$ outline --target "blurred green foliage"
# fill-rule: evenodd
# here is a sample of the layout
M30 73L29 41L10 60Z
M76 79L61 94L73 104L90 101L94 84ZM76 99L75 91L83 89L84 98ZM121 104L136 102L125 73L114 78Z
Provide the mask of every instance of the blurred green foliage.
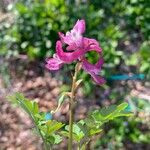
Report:
M142 131L139 127L139 126L143 126L145 125L141 123L141 118L135 117L128 119L117 119L112 123L108 125L112 127L108 129L105 130L107 130L103 136L98 140L97 141L95 148L96 150L107 146L108 150L112 150L125 148L125 144L127 146L129 141L131 145L140 144L149 144L150 136L149 129L147 129L144 131ZM133 147L134 149L134 146Z
M126 64L129 65L138 66L139 70L139 72L141 72L145 73L145 74L148 80L149 78L150 80L150 41L146 41L142 43L140 47L139 51L130 56L130 59L126 61Z
M132 116L134 117L126 118L119 118L115 120L106 127L104 133L97 142L95 146L95 149L99 149L104 147L108 149L109 150L113 150L125 148L129 143L133 145L139 144L147 146L149 145L150 137L150 122L149 124L150 116L150 103L148 100L142 99L135 97L131 97L130 102L129 100L130 111L136 112L134 113L136 114ZM134 147L130 149L134 149L136 147L132 146Z
M46 0L42 2L35 0L36 1L28 0L26 1L18 1L15 5L13 9L13 11L16 17L13 25L8 32L9 37L10 36L14 39L13 41L9 41L12 47L8 47L7 49L9 49L13 51L16 50L20 53L27 54L31 59L38 58L44 58L49 49L49 51L52 56L53 51L50 51L51 46L54 50L54 46L56 41L57 35L56 33L64 27L59 24L63 24L66 20L65 14L66 12L66 8L63 0L54 1L50 0ZM7 34L3 35L6 36Z

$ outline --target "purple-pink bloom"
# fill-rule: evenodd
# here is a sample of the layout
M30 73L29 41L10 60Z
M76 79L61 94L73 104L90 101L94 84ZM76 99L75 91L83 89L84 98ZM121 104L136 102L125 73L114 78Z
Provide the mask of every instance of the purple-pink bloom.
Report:
M52 70L56 70L60 69L60 67L65 63L56 55L58 54L54 54L53 57L54 58L46 59L46 64L47 62L46 67L47 69Z
M85 31L85 21L83 20L78 20L73 28L69 33L69 31L64 35L63 33L59 32L59 36L61 40L58 40L56 43L56 54L53 55L53 58L48 59L46 60L47 64L46 63L46 68L50 70L57 70L61 68L63 64L69 64L76 60L81 61L82 65L82 68L89 74L90 74L94 81L99 84L102 84L106 81L100 76L99 75L100 71L103 64L103 60L102 57L99 57L98 63L94 64L89 63L85 56L85 54L89 51L96 51L98 55L102 56L101 55L102 50L98 42L94 39L87 38L82 35ZM64 52L63 46L64 44L67 45L66 49Z
M98 84L104 84L105 82L104 78L103 78L100 76L99 75L101 68L103 64L103 59L101 58L99 58L98 62L96 64L92 64L87 61L88 60L84 58L83 60L82 58L82 67L84 70L85 71L89 74L90 74L94 81Z
M59 35L62 42L63 43L67 44L69 46L65 49L68 50L76 50L76 48L82 48L83 46L83 37L82 35L85 31L85 21L83 20L78 20L73 28L70 32L68 31L65 36L63 33L59 32Z
M61 41L57 41L56 46L56 52L59 58L66 63L71 63L75 60L76 60L81 57L84 56L87 51L88 50L79 48L72 52L73 51L69 52L64 52L64 50L63 50Z

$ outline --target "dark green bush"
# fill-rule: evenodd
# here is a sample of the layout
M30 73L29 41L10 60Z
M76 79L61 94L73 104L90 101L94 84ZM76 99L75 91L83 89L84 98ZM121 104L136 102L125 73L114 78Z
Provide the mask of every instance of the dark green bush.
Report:
M66 13L66 8L65 3L63 0L51 1L53 0L39 1L41 0L36 1L26 0L28 1L20 2L16 3L15 7L14 8L16 15L16 21L14 24L13 28L16 28L17 42L18 48L18 52L27 54L31 59L38 58L44 58L48 52L52 54L54 52L49 50L54 48L57 37L57 33L59 30L63 30L64 26L60 24L64 24L67 20Z
M104 56L106 64L106 68L109 70L119 64L122 60L126 59L125 53L126 49L126 46L128 43L132 45L135 41L140 43L136 45L139 45L145 41L150 39L149 35L150 35L149 21L150 19L149 15L150 9L148 6L148 1L142 0L126 0L120 3L119 1L109 0L104 2L95 0L91 2L85 2L79 1L79 3L74 1L54 0L21 0L16 3L13 10L16 17L14 24L10 28L9 26L9 31L6 32L4 28L0 30L4 30L0 35L2 42L0 48L3 54L4 48L5 50L9 49L13 51L16 50L20 53L27 54L31 59L38 58L43 58L47 55L51 55L54 51L55 47L55 43L58 38L57 31L63 31L65 32L70 29L77 19L85 18L87 26L86 36L89 36L98 39L104 51ZM137 48L135 44L135 49L139 49L140 45Z

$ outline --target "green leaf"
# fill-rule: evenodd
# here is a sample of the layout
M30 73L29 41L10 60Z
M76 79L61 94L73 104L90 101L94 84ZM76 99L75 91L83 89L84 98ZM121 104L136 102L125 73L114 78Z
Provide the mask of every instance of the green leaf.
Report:
M69 138L69 132L67 131L61 131L60 134L64 136ZM77 142L81 141L80 140L79 136L73 133L73 140L75 140Z
M47 130L47 134L51 134L51 133L55 132L64 126L65 125L60 122L58 122L54 120L49 120L46 122Z
M105 117L109 115L116 110L116 106L115 105L111 105L111 106L104 108L103 107L100 111L100 114Z
M33 113L36 114L39 112L39 108L37 103L34 101L32 102L33 108Z
M101 132L103 130L101 129L93 128L95 129L92 129L89 131L89 135L92 136L96 134Z
M77 125L80 129L80 131L82 131L84 135L84 136L88 134L88 129L85 123L83 124L82 125L79 121L77 124Z
M99 125L102 125L104 123L110 121L108 120L112 120L117 117L124 116L130 116L131 114L131 113L126 111L125 109L126 109L128 105L127 103L123 103L119 105L118 106L114 105L104 108L103 108L99 111L97 110L93 112L92 113L91 115L97 123L102 123Z
M124 109L128 107L128 103L125 102L117 106L117 110L120 111L124 110L126 110Z
M49 135L51 136L46 137L46 141L52 144L56 143L55 142L55 137L53 135Z
M32 120L35 122L37 121L35 116L38 112L39 111L38 104L35 102L25 98L23 95L24 94L18 93L13 94L15 95L8 96L8 99L12 101L14 103L19 106L23 109L24 109L25 112L28 113Z
M83 80L84 79L78 79L80 80L76 81L75 85L75 89L80 85Z
M83 132L77 124L73 124L73 139L78 142L84 137L84 133ZM67 126L69 125L65 126L65 130L67 131L62 131L61 134L63 134L65 136L69 137L69 126Z
M55 138L54 144L58 144L62 141L62 137L61 136L57 134L58 135L54 134L53 135L54 139Z
M45 114L47 113L41 112L36 114L35 115L35 116L37 119L41 121L45 121L44 117L45 119Z
M67 92L63 92L59 99L58 100L58 105L55 111L52 111L52 113L54 113L58 111L58 110L61 106L65 99L64 100L65 96L69 93Z
M80 142L80 146L85 145L89 142L90 137L95 135L99 133L103 130L101 126L105 123L111 120L112 120L117 117L124 116L131 116L131 113L127 111L126 112L126 107L127 109L128 105L127 103L123 103L117 106L115 105L112 105L108 107L103 108L99 110L96 110L90 113L86 119L80 121L76 124L74 124L73 132L75 135L75 137L74 137L77 142ZM66 132L65 133L68 137L68 133ZM68 127L66 127L66 130L68 130Z
M69 132L67 131L61 131L60 134L66 137L69 137Z
M38 127L40 130L42 134L42 135L46 136L47 134L47 127L42 125L39 125Z

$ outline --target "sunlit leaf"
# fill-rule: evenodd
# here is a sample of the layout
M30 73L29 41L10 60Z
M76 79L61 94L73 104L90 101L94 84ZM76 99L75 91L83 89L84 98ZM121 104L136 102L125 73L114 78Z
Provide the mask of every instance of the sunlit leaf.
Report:
M65 99L65 96L69 95L68 94L68 92L63 92L58 100L58 105L55 111L52 111L52 113L59 111L58 110L61 106Z

